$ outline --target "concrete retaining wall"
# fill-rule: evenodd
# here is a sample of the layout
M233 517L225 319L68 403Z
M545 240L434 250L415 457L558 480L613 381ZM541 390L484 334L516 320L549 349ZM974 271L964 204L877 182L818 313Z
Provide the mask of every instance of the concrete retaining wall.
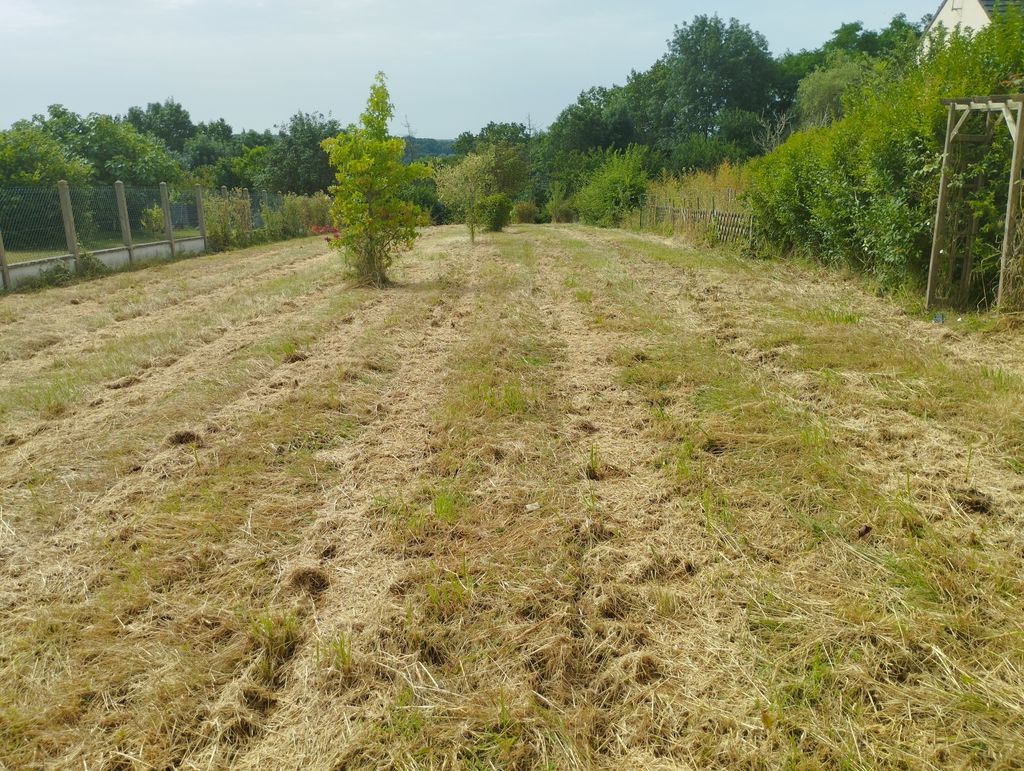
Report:
M63 255L11 264L9 268L12 288L16 288L54 268L61 264L65 265L68 270L73 270L74 262L72 255ZM163 261L171 258L171 244L167 241L134 245L134 265ZM89 252L96 258L113 270L123 270L129 266L129 252L126 246ZM188 254L197 254L206 250L206 241L201 237L192 237L174 241L177 255Z

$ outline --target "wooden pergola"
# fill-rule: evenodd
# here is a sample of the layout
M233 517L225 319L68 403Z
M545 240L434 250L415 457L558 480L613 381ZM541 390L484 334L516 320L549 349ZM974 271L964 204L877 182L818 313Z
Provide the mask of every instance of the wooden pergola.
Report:
M947 303L963 303L968 296L974 263L974 244L978 221L959 212L950 217L950 178L963 168L963 153L956 150L969 145L991 146L1000 123L1005 123L1013 142L1009 175L1009 191L1001 253L999 287L995 305L1001 309L1021 307L1024 291L1024 222L1024 187L1021 182L1024 153L1024 94L942 100L949 109L927 290L926 307ZM984 128L970 134L966 129L969 119L984 115Z

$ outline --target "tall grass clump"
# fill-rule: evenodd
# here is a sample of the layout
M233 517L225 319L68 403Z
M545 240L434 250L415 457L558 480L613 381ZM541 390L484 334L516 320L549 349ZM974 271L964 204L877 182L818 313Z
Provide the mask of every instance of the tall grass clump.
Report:
M958 31L938 39L916 62L879 64L861 87L849 92L844 105L845 118L830 125L798 132L774 152L752 163L749 197L764 243L781 252L801 252L832 265L845 266L870 274L887 286L921 282L926 274L946 126L946 110L940 99L1019 91L1024 70L1024 14L1015 8L996 15L991 26L975 34ZM982 218L976 248L975 278L990 283L997 264L1000 210L1005 207L1008 165L1008 133L1000 124L989 158L952 182L955 188L982 174L987 182L981 191L968 194L968 206Z
M725 211L741 207L742 197L749 185L749 165L737 164L727 160L713 170L697 171L680 175L663 174L649 183L647 191L647 200L649 205L666 206L678 208L696 208L698 202L702 208L714 208Z

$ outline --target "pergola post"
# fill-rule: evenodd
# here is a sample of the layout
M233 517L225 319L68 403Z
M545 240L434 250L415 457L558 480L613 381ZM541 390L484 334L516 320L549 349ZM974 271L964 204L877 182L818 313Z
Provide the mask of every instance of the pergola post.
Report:
M1016 244L1019 225L1021 198L1021 176L1024 159L1024 124L1021 117L1024 112L1024 102L1017 102L1016 107L1016 125L1010 128L1014 139L1010 173L1009 191L1001 259L1000 278L997 305L1001 309L1005 302L1012 302L1021 269L1021 261L1024 255L1017 253Z
M948 104L948 112L947 125L941 169L941 173L936 215L933 233L933 239L926 296L926 309L930 309L934 303L936 298L939 267L946 226L945 222L948 197L948 190L951 162L951 154L956 115L954 104Z

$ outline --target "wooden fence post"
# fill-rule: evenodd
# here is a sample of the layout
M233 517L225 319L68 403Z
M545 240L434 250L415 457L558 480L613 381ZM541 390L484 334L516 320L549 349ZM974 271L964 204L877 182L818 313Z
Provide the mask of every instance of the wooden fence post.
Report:
M122 181L116 181L114 186L116 197L118 213L123 242L128 251L128 256L129 264L134 263L134 251L133 240L127 206L124 185Z
M207 248L206 240L207 235L203 197L203 191L201 186L197 185L195 188L195 197L197 217L197 224L200 235L204 242L203 249Z
M166 239L170 245L171 253L172 257L176 256L176 249L173 232L173 228L172 215L169 198L168 187L165 182L161 182L159 186L160 192L161 206L163 213Z
M13 289L2 235L2 231L0 231L0 279L2 279L3 290L9 290Z
M61 179L58 183L58 190L67 247L69 252L73 256L75 270L77 271L80 257L80 251L76 232L68 182Z

